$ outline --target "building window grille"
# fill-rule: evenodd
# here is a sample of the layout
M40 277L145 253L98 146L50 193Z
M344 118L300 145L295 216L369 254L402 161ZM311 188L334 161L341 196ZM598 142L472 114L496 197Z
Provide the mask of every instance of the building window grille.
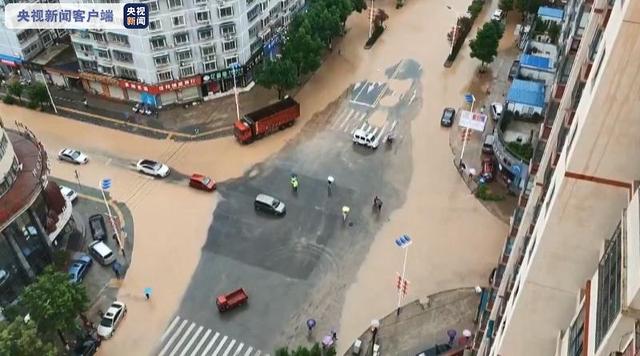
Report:
M183 6L183 1L181 0L167 0L167 4L170 9L173 9L178 8Z
M157 74L159 82L169 81L173 79L172 73L169 69L169 71L160 72Z
M133 61L133 57L132 53L119 51L115 50L112 50L112 53L115 60L122 62L132 63Z
M191 60L192 58L192 52L189 48L188 50L176 51L176 57L178 61L184 61Z
M181 33L174 35L174 41L176 45L180 45L187 44L189 41L189 36L187 32L182 32L184 33Z
M163 54L165 55L155 56L154 58L154 62L157 68L158 67L168 65L170 64L170 58L168 54Z
M618 225L611 239L606 242L606 248L598 266L598 287L596 313L596 328L595 332L596 336L595 345L597 349L620 311L621 305L621 237L622 233L621 226Z
M185 66L180 68L180 73L182 78L192 76L195 74L195 69L193 64L189 64L191 65Z
M580 311L577 317L570 327L569 332L568 352L568 356L582 356L583 349L584 329L584 305Z
M166 45L166 40L164 36L159 36L161 37L155 37L150 39L150 44L153 50L165 48L167 44Z
M174 28L177 27L181 27L185 26L186 22L185 17L184 15L179 15L177 16L173 16L172 19L172 23Z
M236 40L232 40L223 43L223 48L225 52L227 52L232 51L236 49Z
M219 18L225 18L233 16L234 13L233 8L232 6L227 6L229 7L219 8Z
M137 74L136 70L128 68L122 67L118 67L117 70L119 76L123 78L132 80L137 81Z

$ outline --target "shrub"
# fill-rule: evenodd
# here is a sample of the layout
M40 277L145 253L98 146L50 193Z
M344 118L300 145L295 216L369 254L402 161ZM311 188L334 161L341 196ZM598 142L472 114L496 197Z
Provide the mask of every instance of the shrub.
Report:
M458 53L463 45L471 29L471 26L473 22L471 18L464 16L466 17L462 17L458 20L459 34L456 34L457 40L454 44L452 53L447 57L447 61L452 62L456 58Z
M28 108L34 110L38 109L40 105L36 102L32 101L29 101L27 105Z
M14 97L10 95L5 95L2 100L5 104L11 105L15 103L16 101Z
M533 155L533 147L531 143L508 142L507 145L508 150L513 154L518 157L525 161L529 161Z
M477 189L475 193L475 195L478 199L486 201L500 201L504 199L504 196L496 194L491 191L486 184L480 184Z
M475 0L473 0L471 4L468 8L467 10L470 15L471 15L471 19L475 20L478 16L482 10L484 5L483 1Z

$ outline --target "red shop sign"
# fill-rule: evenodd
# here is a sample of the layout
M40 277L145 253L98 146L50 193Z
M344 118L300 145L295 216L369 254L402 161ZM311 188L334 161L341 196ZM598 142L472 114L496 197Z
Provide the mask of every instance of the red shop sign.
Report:
M171 91L179 90L200 85L202 81L200 76L188 78L162 84L152 85L135 82L128 81L124 80L120 80L120 87L127 89L132 89L137 91L150 93L153 94L158 94Z

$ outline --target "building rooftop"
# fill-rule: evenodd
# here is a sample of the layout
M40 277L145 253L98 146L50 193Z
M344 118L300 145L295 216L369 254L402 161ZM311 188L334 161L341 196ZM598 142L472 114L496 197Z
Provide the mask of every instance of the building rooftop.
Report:
M538 69L547 69L551 68L551 62L549 58L535 55L526 54L522 53L520 60L520 65L526 67Z
M537 15L541 17L546 17L561 20L563 19L564 11L561 9L543 6L541 6L538 10Z
M538 107L543 107L545 102L545 89L544 84L539 82L514 79L512 84L508 92L506 100L510 102L523 104Z
M12 144L15 154L22 165L22 167L9 191L0 197L0 229L3 229L16 215L22 211L24 207L30 205L32 201L43 189L41 178L42 174L47 170L46 154L43 147L35 142L37 142L34 137L33 141L14 131L6 130L8 137Z

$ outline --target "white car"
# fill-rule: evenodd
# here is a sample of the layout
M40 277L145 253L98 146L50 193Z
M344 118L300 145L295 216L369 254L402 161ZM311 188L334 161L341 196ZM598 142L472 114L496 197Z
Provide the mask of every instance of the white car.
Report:
M105 339L111 338L113 334L127 313L127 309L125 304L115 300L104 314L100 323L97 329L97 334L101 337Z
M66 148L59 151L58 157L60 160L70 162L76 164L86 164L89 160L88 156L80 151L72 149Z
M501 103L495 102L490 105L490 110L492 117L495 121L498 121L502 116L503 110L503 106Z
M499 9L497 9L492 15L491 20L494 21L501 21L503 17L503 11Z
M65 198L66 199L72 202L73 202L77 199L78 195L77 192L72 189L68 187L64 186L61 185L60 188L61 193Z
M139 172L149 175L157 177L162 177L162 178L166 177L170 174L170 170L168 166L159 162L146 159L144 159L137 162L136 167Z
M379 138L375 134L361 129L358 129L354 131L352 138L353 143L363 145L375 149L379 146Z

